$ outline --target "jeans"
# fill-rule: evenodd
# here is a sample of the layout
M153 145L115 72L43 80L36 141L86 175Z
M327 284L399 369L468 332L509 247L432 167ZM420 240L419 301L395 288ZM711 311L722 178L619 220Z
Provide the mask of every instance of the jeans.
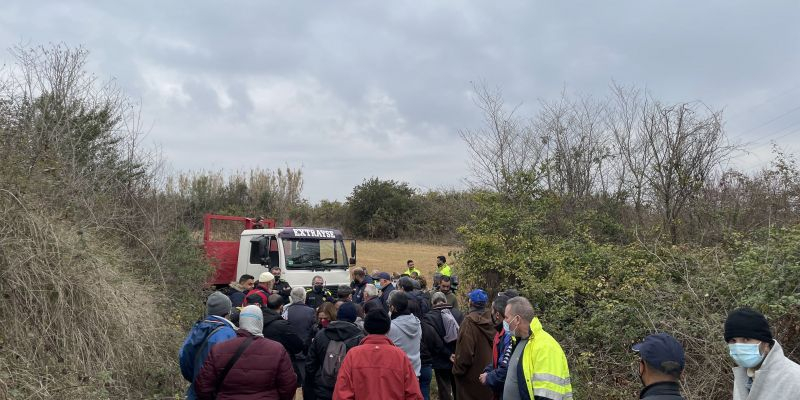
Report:
M435 374L438 390L439 400L455 400L455 393L454 378L452 372L452 370L448 368L449 369L436 369Z
M433 377L433 371L431 365L422 365L420 372L419 381L420 389L422 393L424 400L430 400L430 387L431 381Z

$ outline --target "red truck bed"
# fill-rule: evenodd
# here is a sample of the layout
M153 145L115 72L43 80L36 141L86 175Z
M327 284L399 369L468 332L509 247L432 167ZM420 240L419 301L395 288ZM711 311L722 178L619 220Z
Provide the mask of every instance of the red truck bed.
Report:
M239 235L242 230L262 228L275 228L275 219L257 219L245 217L205 214L204 217L204 226L203 247L206 256L215 268L214 272L208 284L217 285L226 285L233 281L238 280L236 275L239 246ZM241 223L236 229L235 240L233 235L229 234L227 238L228 240L216 239L213 234L212 228L215 221L228 221L227 225ZM287 227L292 224L287 220Z

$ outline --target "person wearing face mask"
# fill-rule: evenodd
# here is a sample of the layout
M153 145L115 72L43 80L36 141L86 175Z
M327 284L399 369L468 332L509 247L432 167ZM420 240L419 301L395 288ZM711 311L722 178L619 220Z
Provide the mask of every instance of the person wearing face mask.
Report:
M334 304L329 302L325 302L317 308L317 329L320 330L327 328L330 322L334 321L337 311ZM316 335L316 332L313 334Z
M724 327L724 336L729 348L729 354L738 366L733 368L734 379L733 400L782 400L797 399L800 392L800 366L786 357L780 344L773 338L768 322L764 315L750 308L739 308L728 315Z
M508 371L503 393L503 400L541 400L548 399L552 400L571 399L573 395L570 380L569 370L566 357L560 345L550 334L543 330L542 326L535 314L531 303L524 297L518 296L508 300L505 311L505 320L508 324L509 328L517 339L517 344L509 360Z
M315 276L312 280L312 288L307 290L306 299L305 301L308 306L316 309L325 302L335 303L335 300L331 292L324 288L324 279L320 276Z
M494 400L502 399L503 390L508 368L508 361L512 353L515 340L505 319L505 308L510 297L517 297L513 292L507 291L512 294L510 296L505 292L501 292L492 303L492 319L497 331L494 338L492 350L492 362L485 367L483 372L479 377L480 382L489 387L492 391Z
M390 274L386 272L379 272L374 278L379 282L376 286L378 290L381 290L380 300L385 310L388 312L390 307L389 303L389 299L391 294L395 289L395 287L392 283L392 278Z
M288 304L290 300L290 295L292 288L286 280L281 279L281 268L278 266L273 266L270 271L273 276L274 276L273 293L277 294L281 296L284 304Z
M632 350L638 353L640 357L638 368L638 374L644 387L640 393L639 399L664 400L684 400L681 395L679 382L681 374L685 366L685 357L683 348L675 338L665 332L647 336L642 342L632 346Z

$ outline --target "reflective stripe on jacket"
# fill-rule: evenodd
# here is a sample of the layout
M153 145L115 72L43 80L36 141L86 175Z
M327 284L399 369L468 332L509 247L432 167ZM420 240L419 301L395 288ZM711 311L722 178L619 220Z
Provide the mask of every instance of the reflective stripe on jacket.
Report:
M521 357L517 372L523 375L519 380L521 394L525 392L527 398L532 399L536 396L554 400L572 399L573 397L568 365L566 357L560 345L550 334L544 331L538 318L534 318L530 325L531 334ZM522 387L522 382L525 382L525 387Z

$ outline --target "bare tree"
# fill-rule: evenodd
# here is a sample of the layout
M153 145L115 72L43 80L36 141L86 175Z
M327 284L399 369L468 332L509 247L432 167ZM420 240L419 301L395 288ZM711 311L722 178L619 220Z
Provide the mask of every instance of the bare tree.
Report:
M469 148L471 155L470 166L476 186L490 188L497 191L504 191L511 175L518 172L533 172L541 162L543 154L543 142L535 137L530 128L515 117L516 108L507 109L499 89L490 90L486 84L474 84L474 102L482 110L485 127L473 130L468 129L458 132Z
M615 151L618 192L626 192L633 202L637 226L642 224L642 217L647 186L646 173L652 161L651 152L647 151L646 140L644 133L639 127L643 118L642 112L647 109L647 97L642 95L641 91L635 87L627 88L612 82L612 94L608 109L606 122L613 138L616 147Z
M644 109L641 127L645 144L645 151L652 160L649 168L645 168L645 177L653 192L654 198L661 212L664 226L668 229L671 242L676 245L678 238L679 216L689 200L700 192L705 182L724 159L730 155L734 147L726 143L721 120L721 111L714 111L701 103L683 103L668 105L653 101Z
M588 198L595 190L604 188L598 186L603 160L609 156L609 151L606 145L606 134L603 122L606 105L587 96L580 96L574 101L563 92L561 99L555 102L542 102L542 107L536 118L535 129L539 137L546 138L548 159L547 164L548 187L573 201Z

